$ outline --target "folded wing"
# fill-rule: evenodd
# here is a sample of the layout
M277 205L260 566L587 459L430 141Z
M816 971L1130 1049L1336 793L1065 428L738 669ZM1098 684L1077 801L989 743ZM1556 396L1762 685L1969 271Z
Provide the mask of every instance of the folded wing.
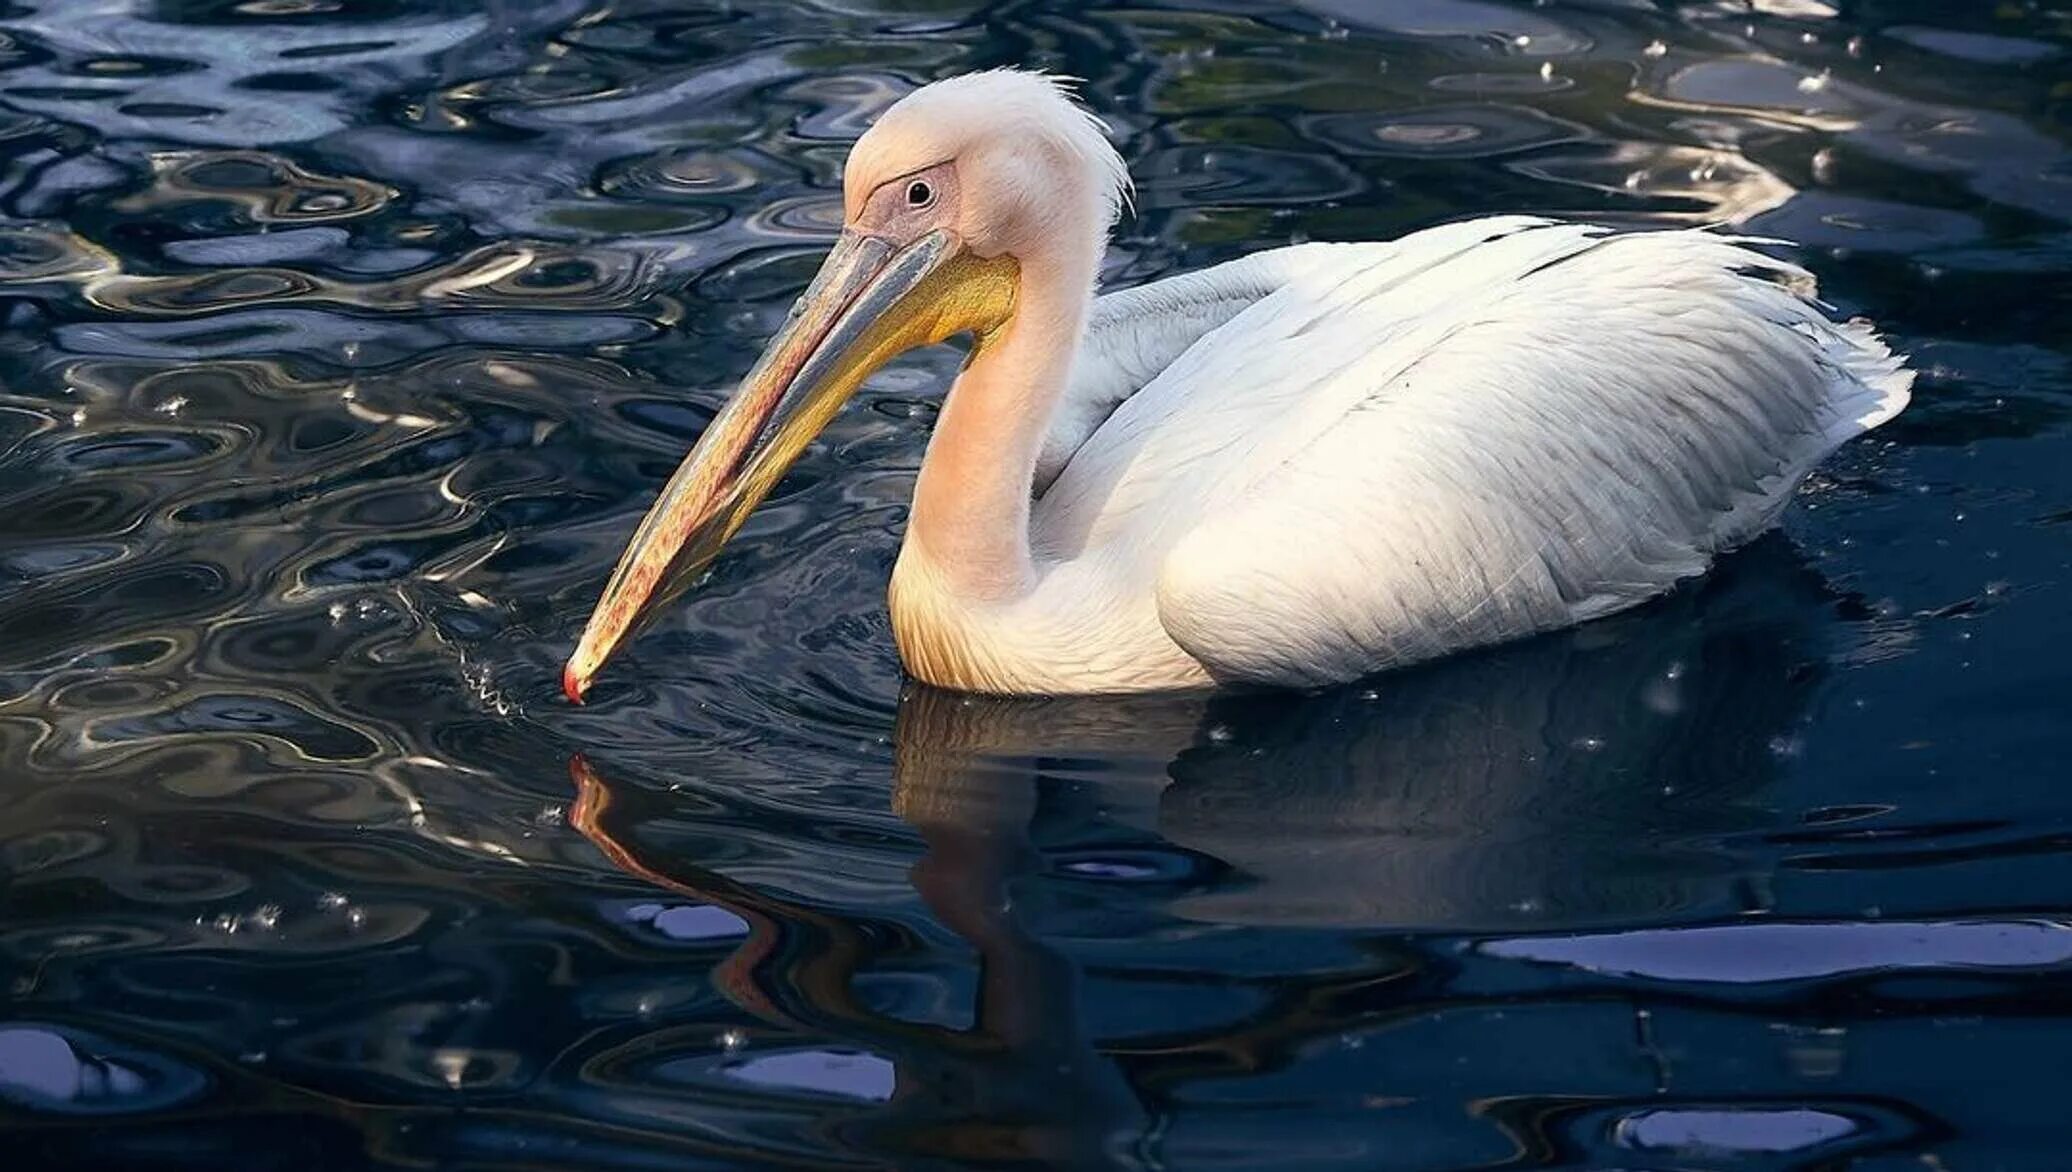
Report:
M1158 618L1175 641L1221 678L1289 685L1339 679L1592 619L1656 596L1769 525L1801 479L1834 448L1903 408L1912 377L1864 325L1831 323L1812 300L1808 274L1713 232L1612 233L1598 228L1507 217L1444 227L1388 245L1315 246L1260 274L1281 280L1193 338L1104 418L1046 494L1048 540L1067 549L1091 549L1127 530L1135 547L1156 546Z

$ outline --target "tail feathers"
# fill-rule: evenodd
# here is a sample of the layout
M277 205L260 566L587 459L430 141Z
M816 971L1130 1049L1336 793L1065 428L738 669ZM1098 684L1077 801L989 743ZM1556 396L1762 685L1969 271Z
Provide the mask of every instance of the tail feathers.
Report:
M1836 380L1830 439L1837 443L1880 426L1900 413L1910 402L1915 372L1906 366L1904 356L1894 354L1866 320L1855 319L1834 327L1823 341L1824 355L1842 376Z
M1866 318L1836 324L1826 313L1831 308L1819 299L1815 276L1802 267L1762 253L1748 251L1748 246L1783 244L1788 242L1758 237L1717 235L1698 229L1689 235L1708 242L1720 241L1734 246L1744 270L1789 293L1798 303L1788 317L1771 319L1791 326L1814 343L1823 364L1831 371L1824 436L1829 450L1892 419L1908 406L1916 373L1907 367L1904 355L1895 355Z

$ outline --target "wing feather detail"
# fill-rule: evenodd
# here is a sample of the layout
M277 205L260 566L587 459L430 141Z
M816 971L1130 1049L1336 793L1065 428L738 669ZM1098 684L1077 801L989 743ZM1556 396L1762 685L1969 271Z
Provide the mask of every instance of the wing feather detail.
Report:
M1157 615L1171 638L1220 678L1283 684L1323 683L1596 618L1662 593L1768 526L1807 472L1838 445L1902 410L1913 377L1866 325L1831 323L1813 299L1810 274L1707 230L1614 234L1600 228L1506 217L1438 228L1389 245L1311 246L1278 285L1190 342L1154 377L1114 408L1052 485L1038 537L1056 551L1157 548Z

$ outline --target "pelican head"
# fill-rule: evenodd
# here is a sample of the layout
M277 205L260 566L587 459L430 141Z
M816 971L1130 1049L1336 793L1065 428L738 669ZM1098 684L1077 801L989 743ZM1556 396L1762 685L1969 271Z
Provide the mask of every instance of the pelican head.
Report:
M1105 230L1113 220L1128 176L1097 119L1076 105L1056 81L1039 74L1003 70L957 77L921 88L892 106L856 143L844 171L844 230L820 269L760 358L669 481L621 557L563 673L564 692L579 703L595 674L623 641L696 578L865 378L903 351L970 333L981 350L1011 321L1030 272L1091 287Z

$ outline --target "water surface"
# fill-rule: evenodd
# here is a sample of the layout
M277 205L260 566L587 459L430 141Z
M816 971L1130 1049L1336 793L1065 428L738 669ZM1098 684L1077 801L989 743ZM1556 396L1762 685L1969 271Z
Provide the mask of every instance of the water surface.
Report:
M2060 1168L2072 1085L2072 350L2072 14L2056 3L1419 1L1103 6L880 0L693 5L632 0L17 0L0 11L0 1103L12 1167L195 1169L853 1167L1899 1169ZM1827 463L1774 533L1662 603L1573 632L1314 695L1005 703L903 689L881 602L913 478L955 351L914 355L872 381L693 595L570 709L555 676L625 536L812 270L838 222L841 157L877 110L929 78L1008 63L1084 76L1139 181L1106 275L1123 286L1295 240L1386 237L1468 215L1524 210L1642 226L1717 222L1794 241L1839 313L1874 316L1923 372L1909 413Z

